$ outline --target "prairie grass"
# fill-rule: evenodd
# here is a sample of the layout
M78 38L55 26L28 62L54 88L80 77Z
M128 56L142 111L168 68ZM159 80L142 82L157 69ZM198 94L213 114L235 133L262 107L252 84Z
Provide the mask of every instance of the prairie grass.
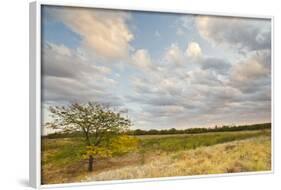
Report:
M241 140L253 137L264 136L268 136L271 134L270 130L260 130L256 131L250 131L228 132L217 132L197 134L187 135L178 135L172 136L170 135L166 137L165 135L155 135L155 137L142 137L142 141L141 148L144 151L153 151L158 150L170 152L174 152L176 151L194 149L203 146L209 146L221 143L228 142L236 140Z
M140 143L138 152L115 156L112 158L96 160L94 164L94 170L91 174L87 172L87 160L81 159L81 152L85 147L83 139L78 137L50 139L42 139L42 184L66 183L82 181L97 180L129 179L136 178L143 178L186 175L192 175L216 173L226 173L246 171L270 170L270 161L271 155L270 140L271 130L257 130L255 131L216 132L188 135L148 135L138 136Z
M271 142L270 137L257 137L249 139L225 143L206 147L201 147L194 150L181 151L170 153L163 153L155 159L143 165L135 166L129 166L114 170L102 172L98 174L89 176L85 178L85 181L115 180L126 179L147 178L194 175L207 174L216 174L227 173L271 170Z

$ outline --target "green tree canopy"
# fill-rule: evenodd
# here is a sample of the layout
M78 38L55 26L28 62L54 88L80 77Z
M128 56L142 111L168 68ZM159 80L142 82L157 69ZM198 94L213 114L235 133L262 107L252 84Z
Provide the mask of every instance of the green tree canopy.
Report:
M123 133L127 131L131 125L131 121L127 117L123 117L121 112L115 111L108 106L100 104L93 102L89 102L85 104L74 103L67 106L53 106L49 107L53 121L46 124L50 128L59 130L60 132L65 133L82 132L86 143L86 154L89 158L89 170L92 171L92 165L94 157L104 157L111 156L114 151L125 151L130 150L129 146L130 144L135 145L136 141L131 138L119 137L120 142L116 141L113 137L115 137L115 139ZM123 147L122 143L123 142L128 145L124 146Z

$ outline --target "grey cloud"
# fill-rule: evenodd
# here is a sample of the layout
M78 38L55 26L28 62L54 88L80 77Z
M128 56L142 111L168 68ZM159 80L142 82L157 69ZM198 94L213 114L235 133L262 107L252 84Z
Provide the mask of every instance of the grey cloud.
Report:
M154 127L159 125L168 127L175 124L182 127L209 124L217 124L234 123L238 121L240 114L252 114L247 118L243 116L243 121L257 121L257 115L263 122L270 114L270 75L268 63L263 62L269 59L267 53L261 51L250 56L239 62L231 64L224 60L215 57L205 58L199 63L194 64L195 67L185 67L181 65L174 65L174 68L169 65L158 70L151 70L141 75L134 76L131 84L134 93L125 97L126 101L139 105L138 111L132 111L133 118L137 121L147 121L139 125L144 127L148 125ZM256 68L246 65L250 70L244 69L244 63L249 62L258 68ZM236 66L240 68L233 76L233 71ZM248 80L238 80L241 75ZM221 75L225 76L223 81ZM236 76L237 80L233 80Z
M175 115L174 116L182 113L183 111L184 113L185 108L181 106L177 105L164 105L160 106L156 106L158 107L153 106L149 106L144 109L146 111L149 113L151 113L152 117L156 118L163 117L171 117L171 115Z
M271 60L270 51L261 51L254 54L242 61L238 63L235 63L232 67L230 73L228 85L232 86L241 90L242 92L247 93L253 93L257 91L262 90L266 87L271 85Z
M215 74L209 70L204 70L198 69L200 70L196 70L189 72L189 77L192 84L205 85L211 86L215 86L222 85L222 81L218 78L216 74Z
M115 10L97 9L93 9L73 7L46 7L45 11L53 17L59 22L61 22L70 29L78 35L81 39L81 46L100 57L107 59L113 59L111 60L127 57L130 47L129 43L133 40L134 36L127 25L127 23L130 19L130 15L123 11Z
M178 98L168 95L164 95L160 93L154 92L155 93L150 93L148 94L144 92L140 92L138 93L133 95L129 95L125 97L131 102L136 102L141 103L141 105L161 106L170 106L175 105L178 100L176 99Z
M106 63L99 59L81 55L77 50L53 44L49 44L43 47L43 57L42 97L44 102L53 102L57 104L76 100L81 101L94 100L103 103L108 103L128 110L128 115L138 127L148 128L181 127L221 124L236 122L267 121L270 117L271 95L271 75L270 71L271 65L269 32L268 27L268 21L254 20L221 19L217 20L210 20L201 26L201 35L214 43L228 45L234 50L242 49L245 55L239 54L240 61L230 63L214 55L207 57L203 54L197 60L191 60L188 56L182 55L183 51L175 46L170 52L168 60L162 61L164 56L156 63L147 50L134 50L129 53L135 53L134 65L130 60L123 59L122 64L117 66L113 61ZM121 66L119 77L114 77L118 66Z
M107 90L100 86L94 84L90 85L85 84L82 82L76 80L56 77L47 76L42 78L42 90L43 88L42 98L44 102L52 102L65 103L76 102L76 101L80 102L95 101L106 104L109 104L113 106L121 106L122 102L120 98L113 93Z
M49 43L47 43L43 45L42 52L42 74L45 76L49 76L69 78L76 78L83 77L84 73L89 73L97 75L110 73L110 69L102 66L98 66L92 63L88 63L88 62L83 60L79 54L79 51L65 47L66 46Z
M228 74L228 72L231 66L229 63L222 59L216 58L210 57L212 58L206 58L202 61L201 66L202 64L201 68L204 70L212 70L217 73L220 74L224 75Z
M122 105L122 101L120 99L115 93L115 88L117 85L116 81L110 78L111 70L110 68L103 66L99 66L99 64L93 64L91 61L82 59L78 52L76 50L54 44L48 43L43 46L42 59L42 98L43 102L48 102L67 103L75 101L85 102L88 101L96 101L113 105Z
M134 83L135 93L125 98L129 101L142 105L141 112L145 113L145 119L150 120L163 120L167 123L171 122L171 119L175 123L177 119L182 121L185 126L184 121L192 123L201 124L205 122L195 121L198 119L206 118L206 122L214 121L214 122L219 120L224 121L228 120L232 121L236 116L232 116L233 113L237 114L248 111L252 113L252 112L256 111L257 106L262 112L266 112L270 110L267 104L261 104L271 100L269 91L270 87L267 74L261 81L256 80L246 81L241 81L235 85L232 83L221 81L216 73L222 73L228 76L231 69L231 65L221 59L213 58L201 63L201 69L193 69L192 71L188 72L186 77L179 76L177 69L163 69L161 71L155 71L158 78L143 76L137 76L138 82ZM172 85L162 85L164 80L172 82L173 81ZM168 107L176 108L180 107L181 109L176 112L176 110L169 111ZM170 86L174 87L171 89L177 89L176 93L172 93ZM219 65L227 65L220 68ZM260 114L262 117L266 117L265 115Z
M236 47L241 49L241 51L247 50L251 50L251 51L255 50L270 49L271 47L271 23L269 19L237 18L210 16L198 16L196 19L196 24L200 34L205 38L209 40L214 43L221 44L225 44Z
M43 48L42 49L42 74L48 76L65 77L70 78L75 76L76 74L76 72L73 66L69 66L74 64L72 62L71 60L71 57L68 56L66 57L59 54L60 53L54 54L55 49L54 48L51 44L44 44Z

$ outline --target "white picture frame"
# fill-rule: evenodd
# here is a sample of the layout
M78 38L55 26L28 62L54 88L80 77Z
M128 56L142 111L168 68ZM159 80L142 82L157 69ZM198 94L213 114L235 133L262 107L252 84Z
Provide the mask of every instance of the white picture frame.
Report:
M253 15L244 15L228 13L205 12L195 11L197 12L181 10L158 10L139 7L123 7L104 5L96 3L86 4L77 2L77 3L72 2L70 3L63 1L48 1L40 0L35 2L30 3L30 43L30 86L30 108L29 145L29 171L30 185L35 188L66 187L70 186L93 185L109 184L128 183L169 180L180 180L197 178L231 176L259 174L270 174L274 173L274 99L274 45L274 20L273 16ZM41 7L45 5L66 6L111 9L137 11L146 11L170 13L198 14L200 15L242 17L250 18L271 19L271 56L272 58L271 65L271 121L272 125L271 130L272 147L271 148L272 161L270 171L252 172L246 172L226 174L197 175L195 176L171 177L151 178L142 179L105 181L91 182L82 182L63 184L41 185L41 117L42 116L41 109L41 18Z

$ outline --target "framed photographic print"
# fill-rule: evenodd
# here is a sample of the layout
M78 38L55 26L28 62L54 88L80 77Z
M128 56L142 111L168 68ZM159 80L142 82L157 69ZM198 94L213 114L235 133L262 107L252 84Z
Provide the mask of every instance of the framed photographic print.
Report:
M263 173L271 173L273 169L273 147L272 143L273 131L273 96L272 26L273 22L272 17L186 12L171 10L159 10L135 9L115 7L47 2L38 1L30 4L30 181L33 187L51 187L56 186L177 179L187 179L191 177L209 177Z

